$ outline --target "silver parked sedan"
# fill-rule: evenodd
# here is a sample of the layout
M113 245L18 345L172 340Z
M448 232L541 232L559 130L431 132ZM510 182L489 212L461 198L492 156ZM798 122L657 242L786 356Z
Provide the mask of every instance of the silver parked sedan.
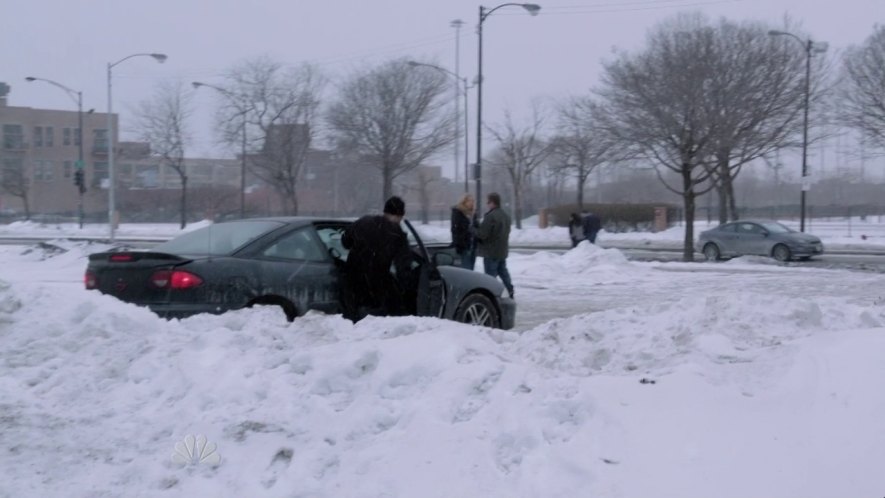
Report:
M712 261L724 258L746 255L757 255L770 256L779 261L788 261L792 259L808 259L813 256L823 254L823 246L821 240L816 236L796 231L778 222L763 220L742 220L724 224L701 233L696 246L697 251L703 253L706 259Z

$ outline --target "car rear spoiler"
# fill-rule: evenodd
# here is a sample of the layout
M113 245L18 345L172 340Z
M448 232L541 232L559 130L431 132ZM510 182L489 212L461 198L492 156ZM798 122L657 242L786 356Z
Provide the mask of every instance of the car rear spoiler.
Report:
M182 263L191 261L191 259L171 254L159 252L141 251L120 251L116 252L108 252L89 254L89 262L123 263L134 262L145 260L156 260Z

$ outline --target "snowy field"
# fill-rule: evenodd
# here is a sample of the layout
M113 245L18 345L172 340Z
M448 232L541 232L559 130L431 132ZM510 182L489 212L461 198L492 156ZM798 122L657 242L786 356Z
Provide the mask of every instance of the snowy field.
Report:
M837 250L847 249L885 251L885 219L876 216L863 219L857 217L846 219L809 219L806 231L820 237L825 247ZM0 237L25 237L29 236L52 237L109 238L109 227L105 224L86 224L82 229L73 223L47 224L28 222L16 222L0 226ZM680 225L658 233L644 232L610 233L603 231L599 234L599 243L604 246L652 246L677 248L682 246L685 227ZM565 248L570 246L567 229L563 227L537 228L537 216L524 220L522 229L512 229L510 245L544 247L557 246ZM177 224L121 224L116 232L116 237L130 239L167 239L183 233ZM414 226L425 238L443 241L451 241L448 221L435 221L425 225L413 220ZM701 231L717 226L703 220L695 223L695 239ZM187 225L184 232L208 225L208 220ZM794 220L781 220L786 225L798 231L800 225Z
M777 265L764 258L740 258L724 263L631 263L618 251L584 244L562 255L546 252L510 258L519 306L516 331L501 332L427 318L371 318L354 325L338 316L311 314L290 324L273 308L169 321L81 287L86 255L108 246L58 241L64 252L0 245L0 425L0 497L218 496L223 497L879 497L885 495L885 391L880 385L885 375L885 279L877 274ZM204 462L186 462L175 448L187 455L188 435L205 435Z

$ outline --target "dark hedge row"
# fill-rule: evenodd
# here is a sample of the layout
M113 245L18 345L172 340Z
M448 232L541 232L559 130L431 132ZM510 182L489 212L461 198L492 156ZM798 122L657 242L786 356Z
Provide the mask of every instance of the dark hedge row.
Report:
M679 220L679 210L678 206L663 204L601 204L585 203L583 213L592 212L601 218L604 229L609 232L652 231L654 226L655 208L662 207L667 208L667 226L674 226ZM547 208L548 226L567 226L570 214L578 211L577 204L569 204Z

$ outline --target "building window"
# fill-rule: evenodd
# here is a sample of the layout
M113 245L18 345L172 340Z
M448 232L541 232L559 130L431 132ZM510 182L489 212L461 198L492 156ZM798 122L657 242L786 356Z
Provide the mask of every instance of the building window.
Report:
M73 166L73 161L64 161L63 164L63 177L67 179L71 178L72 174Z
M33 130L33 143L34 147L43 147L43 128L40 126L35 126Z
M71 133L71 128L63 128L63 145L65 146L69 146L72 144Z
M137 188L157 188L159 185L159 165L137 165L136 167L135 176L133 180L133 186Z
M54 128L48 125L45 129L45 147L54 147Z
M94 169L92 181L92 187L101 187L102 183L102 180L109 178L108 167L108 162L94 162Z
M14 193L27 188L27 178L24 169L24 162L22 158L4 158L0 172L0 178L2 178L4 189L12 195L17 195Z
M34 180L36 181L49 182L53 180L53 163L48 160L34 160Z
M74 145L79 146L81 143L81 129L79 128L74 128L73 137L73 141Z
M94 142L93 149L99 151L108 151L108 135L106 129L93 129L94 135Z
M6 149L20 150L24 148L24 138L23 127L20 125L11 125L7 124L3 126L3 147Z

